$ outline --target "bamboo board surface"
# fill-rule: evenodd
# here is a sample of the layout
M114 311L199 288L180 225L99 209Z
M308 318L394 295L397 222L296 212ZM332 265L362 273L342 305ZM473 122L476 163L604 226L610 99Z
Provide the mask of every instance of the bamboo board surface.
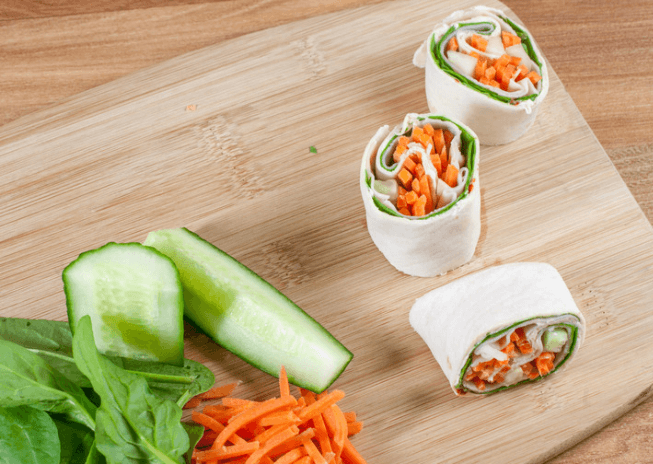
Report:
M383 258L367 235L358 187L358 170L363 148L379 126L398 124L406 112L427 112L421 71L411 66L412 53L440 18L474 3L419 1L382 4L320 17L256 33L197 51L91 90L51 108L10 123L0 130L0 316L66 319L60 272L79 253L111 241L142 241L149 230L186 225L260 273L312 315L354 352L355 359L334 386L346 390L345 409L355 409L367 428L353 441L370 463L477 462L492 457L507 462L540 461L557 454L644 399L652 382L651 327L653 236L648 223L551 68L552 85L534 127L520 140L507 146L481 149L483 229L474 261L442 278L422 279L400 275ZM559 269L588 321L587 341L568 370L541 383L486 398L455 398L423 341L410 328L407 315L414 298L457 277L493 264L527 260L547 261ZM219 381L245 380L240 392L250 398L265 398L273 393L275 382L186 326L186 356L210 365Z

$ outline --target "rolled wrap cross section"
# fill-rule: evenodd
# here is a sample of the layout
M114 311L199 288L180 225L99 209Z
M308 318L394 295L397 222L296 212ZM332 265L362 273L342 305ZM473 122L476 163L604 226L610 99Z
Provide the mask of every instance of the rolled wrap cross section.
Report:
M457 395L468 393L483 394L497 392L513 386L538 380L567 366L581 345L585 334L585 321L565 283L555 268L546 263L514 263L489 268L456 280L417 299L410 312L410 323L427 344Z
M368 231L374 243L392 265L400 271L410 275L427 277L443 274L468 262L473 256L480 234L480 211L479 146L478 138L468 127L452 119L440 115L426 114L408 114L402 125L390 130L388 126L381 127L367 145L362 161L360 175L360 186L365 207ZM429 177L434 210L418 217L401 214L393 202L397 191L379 191L382 183L392 183L411 155L419 153L423 160L425 173ZM429 123L434 129L449 131L453 138L450 143L449 163L457 167L457 178L454 188L438 178L435 168L426 154L426 149L418 143L410 142L407 150L396 163L392 158L401 137L408 135L417 127L424 127Z
M456 11L435 27L434 31L415 53L413 63L417 66L425 69L425 86L429 111L446 114L461 121L475 131L484 145L499 145L511 142L522 136L534 122L539 107L548 92L549 84L548 72L544 58L528 30L518 25L500 10L482 6L478 6L466 10ZM491 62L505 54L519 58L528 71L536 72L541 79L534 85L529 78L512 77L506 90L481 82L474 77L469 67L465 66L472 52ZM474 33L488 42L487 50L481 51L471 46L467 41ZM504 48L500 40L502 32L512 34L521 40L520 44ZM463 60L452 60L446 48L452 38L456 38L461 53L457 57Z

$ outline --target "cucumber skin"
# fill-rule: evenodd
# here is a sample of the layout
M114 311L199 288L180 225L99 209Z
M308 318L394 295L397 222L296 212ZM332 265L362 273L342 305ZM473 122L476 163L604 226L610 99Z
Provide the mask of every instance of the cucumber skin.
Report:
M168 257L155 248L146 246L137 242L125 243L108 242L108 243L100 247L81 253L78 257L65 267L62 273L62 280L64 284L64 292L66 300L67 313L69 324L72 334L75 334L75 320L74 309L72 306L72 299L68 289L67 276L68 271L77 263L86 256L96 253L100 250L118 245L120 246L131 245L145 248L163 258L172 264L178 280L181 287L181 281L179 272L173 261ZM183 318L183 311L180 311L178 323L177 325L181 328L178 336L177 343L181 348L178 356L173 359L165 361L158 359L144 359L138 356L129 359L150 361L173 365L182 367L184 364L184 341ZM183 288L181 288L179 304L183 309Z
M318 393L323 392L341 375L353 358L353 354L336 339L333 335L285 295L251 269L200 236L184 227L179 229L170 229L151 232L144 243L148 246L157 247L155 243L159 234L167 239L167 234L181 232L189 235L192 239L205 244L215 251L222 261L236 268L252 279L252 286L265 287L274 293L289 308L297 313L297 317L310 322L312 326L324 335L325 339L340 351L346 354L346 360L338 371L324 384L318 385L295 378L291 373L290 364L284 364L290 382L299 387ZM255 367L277 378L279 374L273 365L257 362L242 353L238 346L231 346L222 340L208 328L199 322L194 320L185 297L185 314L193 325L199 328L218 344ZM182 276L182 286L185 287L184 282L183 272L179 272ZM216 320L220 317L216 313Z

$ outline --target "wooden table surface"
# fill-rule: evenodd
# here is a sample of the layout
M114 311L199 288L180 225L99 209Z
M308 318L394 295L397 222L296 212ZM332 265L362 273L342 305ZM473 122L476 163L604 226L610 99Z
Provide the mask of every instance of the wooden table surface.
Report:
M19 0L0 3L0 125L132 72L199 48L262 29L317 15L377 2L370 0L252 0L246 2L231 0L97 0L93 2L81 0ZM653 1L637 0L626 3L603 0L530 2L526 0L503 0L528 27L649 220L653 221L653 70ZM653 399L649 398L623 417L551 461L556 464L653 462Z

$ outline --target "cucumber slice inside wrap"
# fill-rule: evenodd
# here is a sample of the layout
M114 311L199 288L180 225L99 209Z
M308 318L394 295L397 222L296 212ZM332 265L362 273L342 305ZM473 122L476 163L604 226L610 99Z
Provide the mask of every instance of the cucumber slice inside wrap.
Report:
M144 243L160 251L172 259L179 270L184 291L185 315L216 342L252 365L273 376L278 376L281 365L285 367L290 382L300 387L319 393L329 387L347 366L353 355L324 328L288 298L254 272L227 254L187 229L183 228L151 232Z
M62 275L70 325L73 334L78 321L87 314L91 317L94 335L98 349L105 355L165 363L180 366L184 364L183 349L183 292L178 271L171 260L156 250L138 243L115 243L111 242L97 249L85 252L65 268Z

